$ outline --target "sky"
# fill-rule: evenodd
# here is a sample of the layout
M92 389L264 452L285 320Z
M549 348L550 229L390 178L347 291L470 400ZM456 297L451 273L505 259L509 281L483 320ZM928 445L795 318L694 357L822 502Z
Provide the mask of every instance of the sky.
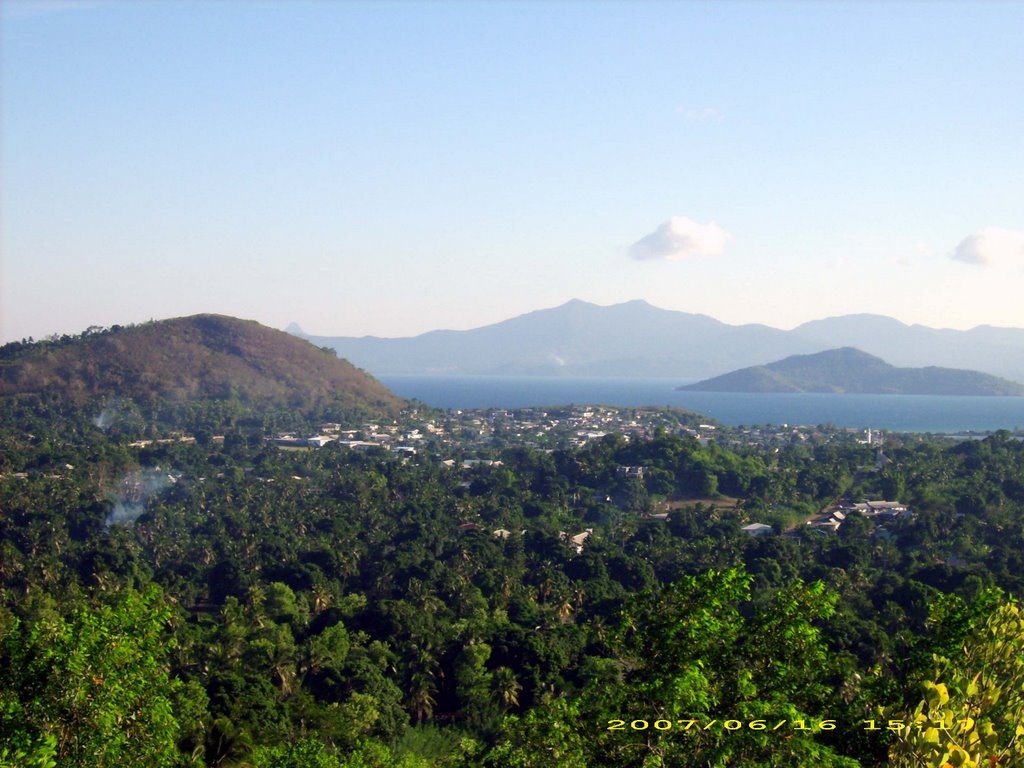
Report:
M0 6L0 334L4 341L208 312L239 316L282 328L295 321L310 334L408 336L439 328L467 329L577 299L608 305L636 299L737 324L757 322L783 329L828 316L871 312L933 327L1024 326L1024 2L628 2L341 2L6 0Z

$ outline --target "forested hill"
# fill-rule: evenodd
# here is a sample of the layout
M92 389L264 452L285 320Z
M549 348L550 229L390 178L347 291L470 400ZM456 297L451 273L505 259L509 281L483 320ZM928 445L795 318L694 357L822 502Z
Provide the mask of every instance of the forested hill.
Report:
M796 355L768 365L749 367L679 388L683 390L762 393L851 393L953 395L1024 395L1024 385L980 372L939 367L901 368L890 365L883 360L853 348L847 347L809 355Z
M210 313L132 326L92 329L76 337L66 336L33 343L15 342L0 348L0 396L46 393L79 404L113 397L130 398L140 403L163 400L234 399L249 405L278 405L303 410L329 401L347 406L390 411L400 409L402 401L374 379L330 351L320 349L306 341L255 322Z

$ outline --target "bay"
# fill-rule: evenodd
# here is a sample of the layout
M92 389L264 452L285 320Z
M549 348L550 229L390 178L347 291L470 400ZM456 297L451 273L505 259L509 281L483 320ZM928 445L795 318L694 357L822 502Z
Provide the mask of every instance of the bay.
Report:
M670 406L692 411L730 426L769 424L809 425L830 424L841 427L882 429L905 432L957 433L1024 429L1024 397L996 397L838 394L759 394L676 391L677 387L690 381L666 378L384 375L376 377L402 398L414 398L430 406L450 409L548 407L561 405Z

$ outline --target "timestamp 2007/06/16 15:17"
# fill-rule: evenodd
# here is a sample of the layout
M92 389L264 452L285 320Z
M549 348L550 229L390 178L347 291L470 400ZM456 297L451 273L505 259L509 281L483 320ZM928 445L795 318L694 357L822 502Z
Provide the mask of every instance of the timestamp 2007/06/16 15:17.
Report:
M647 730L668 731L676 730L689 731L709 731L714 730L737 731L743 730L766 731L829 731L836 730L838 721L833 719L809 720L769 720L761 719L747 720L731 719L706 721L697 719L685 720L677 720L659 719L651 721L644 719L625 720L621 719L607 720L606 731L643 731ZM863 730L874 731L885 730L900 731L909 726L917 728L935 727L941 730L970 729L969 721L958 721L952 727L940 722L923 721L919 723L900 720L877 721L873 720L863 720L859 722Z

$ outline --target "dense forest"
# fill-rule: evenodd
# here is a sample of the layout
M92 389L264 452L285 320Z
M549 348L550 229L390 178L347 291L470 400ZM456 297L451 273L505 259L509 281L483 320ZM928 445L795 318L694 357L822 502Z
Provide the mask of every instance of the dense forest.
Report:
M1024 443L1002 432L971 442L891 435L884 448L826 437L770 447L703 439L664 427L644 438L611 433L581 445L544 448L504 441L464 464L427 443L413 453L326 445L318 449L285 450L267 441L274 428L314 425L330 413L255 412L212 399L164 407L115 403L116 418L101 420L96 407L31 393L5 399L0 415L0 766L187 766L275 768L630 766L1024 766L1024 622L1017 599L1024 585ZM833 533L804 524L837 502L897 499L911 512L885 522L851 513ZM742 528L753 522L772 526L770 535L752 536Z

